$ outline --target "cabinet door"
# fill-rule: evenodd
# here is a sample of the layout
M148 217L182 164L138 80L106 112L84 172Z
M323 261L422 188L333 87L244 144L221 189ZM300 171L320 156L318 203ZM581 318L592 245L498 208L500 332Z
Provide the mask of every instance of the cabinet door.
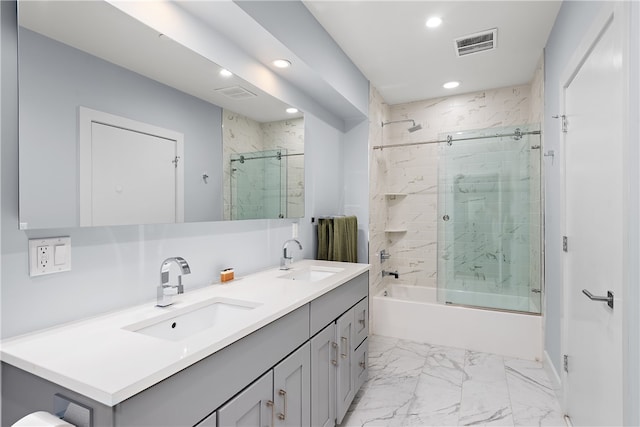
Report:
M369 319L368 298L365 298L355 305L354 310L354 335L353 342L354 348L359 346L364 340L368 335L369 323Z
M352 366L353 350L352 339L354 335L354 310L352 309L342 315L336 322L338 351L339 355L337 369L337 423L340 424L349 406L355 395L355 388L351 371Z
M332 323L311 339L311 424L315 427L334 427L336 418L336 368L338 361L338 352L336 340L336 323Z
M273 389L273 373L270 371L259 379L223 406L217 411L219 427L272 427L273 409L272 395ZM224 383L219 385L223 387Z
M353 359L352 372L354 378L353 381L355 385L355 389L356 393L359 390L366 380L368 375L368 341L366 338L355 351Z
M301 347L273 368L274 376L274 387L273 392L274 398L275 426L310 427L310 346L308 342Z
M217 427L217 412L214 412L211 414L203 420L198 423L195 427Z

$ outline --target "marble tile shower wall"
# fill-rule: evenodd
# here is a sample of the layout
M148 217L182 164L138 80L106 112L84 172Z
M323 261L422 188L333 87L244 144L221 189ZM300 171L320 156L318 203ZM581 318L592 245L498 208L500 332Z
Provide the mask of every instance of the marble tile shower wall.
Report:
M387 205L385 196L386 188L386 182L385 177L388 171L388 161L385 153L378 150L370 150L369 165L370 180L369 193L369 261L371 265L370 274L370 294L375 295L381 291L383 282L381 275L382 267L387 268L389 260L382 266L379 255L380 251L387 247L387 237L384 230L387 222ZM383 144L381 123L388 120L390 115L388 106L374 87L370 85L369 117L370 121L369 128L369 147Z
M230 159L232 154L247 153L281 148L286 149L288 154L304 153L304 119L302 118L266 123L260 123L242 115L224 109L223 114L223 157L224 219L231 219L232 194L230 185L231 179ZM302 217L304 213L304 156L290 156L286 158L287 164L287 217Z
M392 256L384 265L386 270L397 270L400 274L400 281L408 284L435 287L437 278L437 213L438 191L438 144L428 144L416 146L371 151L371 247L372 265L381 266L377 257L380 249L386 249ZM526 124L535 116L531 111L531 101L532 85L527 84L477 92L466 94L389 106L373 90L371 100L371 146L395 144L436 140L439 134L486 128L492 128ZM386 120L412 119L422 125L423 130L412 133L407 132L407 123L390 125L380 128L380 115ZM386 277L381 285L372 286L373 292L394 279ZM539 88L538 80L534 77L535 89ZM541 107L541 102L536 101L536 109ZM541 93L535 93L537 99Z

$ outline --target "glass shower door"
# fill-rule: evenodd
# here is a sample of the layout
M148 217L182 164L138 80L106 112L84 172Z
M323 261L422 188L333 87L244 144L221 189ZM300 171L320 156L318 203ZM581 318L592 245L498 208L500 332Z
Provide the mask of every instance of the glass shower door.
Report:
M286 150L280 149L278 150L269 150L231 155L231 219L237 219L285 218L287 214L287 161Z
M438 207L438 300L443 303L536 313L540 313L540 246L541 221L540 186L540 150L539 135L526 135L530 128L522 126L517 128L507 128L458 133L448 143L441 143L439 148ZM517 136L491 136L513 134Z

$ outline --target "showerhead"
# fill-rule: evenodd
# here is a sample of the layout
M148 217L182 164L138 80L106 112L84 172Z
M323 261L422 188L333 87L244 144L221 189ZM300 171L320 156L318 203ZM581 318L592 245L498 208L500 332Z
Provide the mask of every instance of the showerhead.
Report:
M411 122L412 126L407 129L411 133L422 129L422 127L420 124L416 125L415 121L411 119L407 119L405 120L400 120L385 122L381 123L382 127L386 125L397 123L402 123Z

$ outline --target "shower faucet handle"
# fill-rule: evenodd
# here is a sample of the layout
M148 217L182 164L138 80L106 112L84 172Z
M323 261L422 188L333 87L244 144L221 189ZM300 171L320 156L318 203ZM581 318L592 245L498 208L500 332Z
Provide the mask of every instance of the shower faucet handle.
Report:
M399 274L397 270L393 272L382 270L382 277L388 276L392 276L396 279L399 279Z
M391 254L387 253L385 249L382 249L380 253L380 262L383 263L383 262L391 257Z

